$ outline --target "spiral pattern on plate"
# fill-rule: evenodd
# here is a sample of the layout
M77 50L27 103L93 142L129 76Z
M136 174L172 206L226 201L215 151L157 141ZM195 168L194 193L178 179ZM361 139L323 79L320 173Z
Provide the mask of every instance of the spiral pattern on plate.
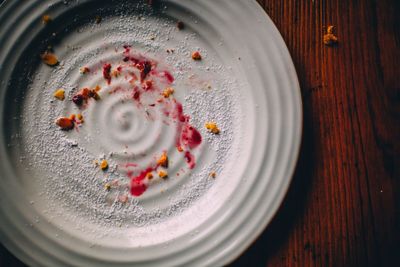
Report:
M75 76L68 80L72 84L84 85L85 88L94 88L99 85L103 85L99 93L101 99L97 101L91 100L82 108L78 109L74 103L70 101L65 102L65 109L67 114L81 111L84 115L85 121L81 128L83 135L87 135L96 146L88 147L92 154L99 154L112 152L115 156L126 160L135 161L135 154L139 155L159 153L158 149L162 147L160 143L162 136L171 136L176 134L168 132L176 130L162 122L163 115L158 107L146 107L143 103L135 102L132 96L133 94L132 85L124 78L114 81L109 85L105 84L101 71L102 65L98 62L107 62L114 66L120 64L122 57L121 52L111 57L96 57L97 63L89 64L83 60L88 58L87 54L92 54L86 50L82 60L73 64L74 69L66 73L78 73L76 66L87 66L91 71L95 70L95 74L88 73L84 75ZM82 88L77 88L72 91L75 95ZM163 142L173 144L173 140Z

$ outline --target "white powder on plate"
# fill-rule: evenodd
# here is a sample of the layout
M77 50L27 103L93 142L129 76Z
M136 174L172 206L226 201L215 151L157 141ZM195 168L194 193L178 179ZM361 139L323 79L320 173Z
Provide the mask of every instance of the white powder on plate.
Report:
M20 140L20 160L27 163L27 168L39 199L45 200L46 209L42 212L48 215L49 220L64 217L67 221L78 222L88 222L106 228L110 226L117 227L143 226L157 224L179 215L194 204L197 199L203 196L215 181L208 175L215 170L217 177L225 171L224 166L236 151L233 146L238 132L240 116L237 84L231 71L226 68L215 52L188 27L181 31L176 29L176 21L166 16L153 15L150 11L139 6L135 6L135 11L129 15L123 12L117 16L103 18L100 24L89 23L76 27L67 27L68 31L59 34L63 37L61 42L55 46L55 51L62 63L53 69L41 64L35 73L29 74L33 79L25 93L20 122L20 132L13 135L12 140ZM70 102L71 96L84 86L93 86L99 83L106 86L100 70L93 74L85 76L79 73L80 67L90 65L99 67L102 61L121 62L122 47L126 44L132 45L135 50L158 58L169 66L175 78L176 97L183 103L185 113L191 117L191 122L201 133L203 137L202 148L194 152L198 158L197 165L193 171L188 169L182 157L176 165L182 167L172 170L181 174L177 176L172 173L171 178L155 185L158 191L156 197L146 198L147 191L139 198L131 197L129 193L129 179L118 170L116 154L120 148L106 151L102 145L107 139L101 131L88 129L89 121L79 127L79 132L70 132L60 131L54 122L58 117L78 112L77 108ZM221 130L219 136L208 133L203 124L208 121L215 121ZM93 162L104 158L108 160L110 167L107 172L101 171ZM58 88L65 88L67 98L62 102L55 99L52 94ZM203 58L201 62L191 60L190 55L193 50L199 50ZM104 189L104 184L119 181L110 191ZM82 112L85 118L90 119L94 116L89 109ZM120 197L129 195L126 203L122 203ZM103 99L96 104L101 108ZM155 155L144 155L148 159ZM40 200L31 201L33 205ZM168 54L167 49L174 49Z

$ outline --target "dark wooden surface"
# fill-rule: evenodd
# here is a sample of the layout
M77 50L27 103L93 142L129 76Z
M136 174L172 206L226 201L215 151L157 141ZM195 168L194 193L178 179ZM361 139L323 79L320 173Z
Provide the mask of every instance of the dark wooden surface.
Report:
M400 0L359 0L355 1L333 0L258 0L280 31L292 55L300 81L304 106L304 135L300 158L292 184L283 204L278 213L267 229L258 239L231 267L252 266L400 266L400 70ZM327 25L334 25L340 43L334 47L325 47L321 41ZM0 249L0 266L23 266L4 249Z
M291 53L300 81L304 107L304 136L300 158L292 185L283 205L271 224L258 240L232 266L400 266L400 51L400 0L359 0L355 1L333 0L258 0L279 29ZM325 47L321 41L327 25L335 25L339 43L336 47Z

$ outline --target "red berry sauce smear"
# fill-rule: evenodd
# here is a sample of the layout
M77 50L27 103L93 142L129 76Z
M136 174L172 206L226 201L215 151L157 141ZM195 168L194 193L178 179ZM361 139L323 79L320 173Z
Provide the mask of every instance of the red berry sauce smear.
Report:
M124 93L128 93L138 108L160 106L164 117L163 122L166 122L165 118L168 118L173 123L166 123L171 127L175 127L177 134L175 145L179 152L182 152L182 159L186 162L189 169L193 169L196 165L195 158L191 151L199 146L202 141L202 137L200 133L194 126L190 124L190 117L184 113L183 104L172 96L163 98L162 93L165 88L170 86L174 83L175 79L170 71L161 67L156 60L134 52L131 46L125 45L122 55L121 62L112 66L110 63L105 63L102 68L103 72L103 76L110 88L109 94ZM154 162L142 170L134 163L130 163L120 166L133 167L127 174L130 179L130 191L131 195L136 197L142 195L147 189L149 185L148 174L156 171L160 166ZM117 88L112 88L112 73L113 68L125 78L128 89L121 89L119 84Z

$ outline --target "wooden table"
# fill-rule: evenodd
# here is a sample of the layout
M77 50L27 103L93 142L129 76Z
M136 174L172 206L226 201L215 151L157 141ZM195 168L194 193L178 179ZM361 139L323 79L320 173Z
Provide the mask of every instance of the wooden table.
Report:
M280 31L292 55L300 81L304 106L304 134L300 158L291 187L281 208L269 227L247 251L230 266L396 266L390 262L400 259L400 69L400 0L359 0L355 1L333 0L259 0ZM334 25L339 41L338 46L328 47L321 42L327 25ZM25 266L4 250L0 249L0 266Z
M358 0L354 1L334 0L258 0L279 29L290 51L300 80L304 109L304 134L302 148L296 172L288 194L280 210L268 228L259 238L232 266L400 266L400 46L400 0ZM326 47L322 41L327 25L334 25L339 42L336 47Z

